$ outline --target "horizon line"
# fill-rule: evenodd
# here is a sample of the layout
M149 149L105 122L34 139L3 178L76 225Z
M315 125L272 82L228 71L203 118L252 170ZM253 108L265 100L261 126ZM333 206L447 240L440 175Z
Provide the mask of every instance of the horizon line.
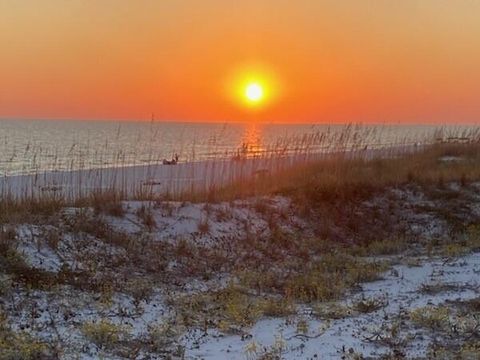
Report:
M339 122L327 122L323 121L313 122L304 122L268 121L264 120L252 121L224 120L204 120L180 119L176 120L170 119L156 119L153 117L149 119L133 118L100 118L54 117L50 118L44 117L6 117L0 116L0 121L63 121L86 122L114 122L118 123L122 122L135 123L174 123L197 124L239 124L280 125L309 125L313 126L318 125L365 125L388 126L480 126L477 121L453 122L424 122L394 121L361 121Z

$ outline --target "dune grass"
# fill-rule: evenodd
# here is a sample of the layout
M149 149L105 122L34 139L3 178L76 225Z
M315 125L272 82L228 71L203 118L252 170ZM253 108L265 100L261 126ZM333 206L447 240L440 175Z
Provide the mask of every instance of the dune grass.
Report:
M450 182L457 182L464 186L476 181L480 180L480 142L476 138L468 143L439 143L423 146L408 152L382 152L373 157L368 157L361 152L344 152L329 154L306 161L300 161L274 171L269 171L261 176L243 176L237 179L233 175L227 183L211 186L206 189L191 189L175 193L168 192L161 194L139 192L128 195L123 189L113 187L102 191L97 190L74 199L63 197L59 194L40 194L29 196L16 197L6 193L0 195L0 223L28 218L32 221L38 221L43 217L55 214L60 208L68 206L79 206L92 207L98 212L105 212L115 216L122 216L121 201L127 199L150 200L176 200L198 202L217 202L257 196L280 194L292 197L300 203L305 204L306 211L315 204L329 202L333 200L352 201L368 198L381 189L409 184L417 184L421 186L435 185L442 186Z
M221 242L210 247L188 239L169 242L154 241L150 234L158 229L154 216L171 216L174 211L164 197L141 197L144 201L139 208L129 209L123 193L112 191L95 193L73 201L55 196L18 199L7 197L0 200L0 269L10 280L27 288L44 291L65 286L87 293L99 294L99 302L108 304L116 291L133 296L136 305L149 300L155 287L168 289L167 304L175 309L176 318L165 328L152 329L145 344L159 353L179 333L187 328L196 328L205 332L211 327L226 333L235 333L249 328L260 319L271 316L288 317L297 312L297 307L307 305L317 310L319 317L343 317L347 310L366 314L384 306L382 299L367 298L353 304L351 309L324 309L320 307L354 292L363 283L378 279L389 267L388 262L376 260L371 256L399 254L422 243L420 238L410 237L392 225L402 218L395 214L389 219L388 206L394 207L399 198L387 199L387 207L379 210L363 205L376 196L388 197L388 189L418 189L437 205L417 210L452 222L455 233L448 234L448 244L439 239L430 239L428 245L440 247L446 257L454 257L479 247L479 230L465 219L460 223L454 203L460 198L462 186L471 193L475 192L474 182L480 181L480 145L476 143L462 144L440 143L418 148L413 152L370 158L344 153L333 154L258 177L237 181L207 192L186 193L172 199L205 202L203 209L211 217L200 219L195 236L206 236L212 229L215 215L218 222L232 220L228 209L214 214L212 202L246 198L255 215L265 220L270 231L266 236L256 233L245 223L245 233L222 248ZM81 268L63 267L58 273L36 269L27 263L16 250L19 239L14 227L20 224L43 224L48 231L39 235L43 246L67 248ZM81 334L89 341L108 351L122 351L137 344L124 329L106 320L80 324ZM293 199L293 208L289 208L305 221L307 229L290 232L284 231L281 226L292 215L272 206L264 200L278 194ZM180 291L182 285L192 280L215 282L217 276L230 280L225 286L189 293ZM125 233L114 225L124 217L144 226L138 234ZM16 347L33 346L36 352L44 351L43 345L22 337L16 339ZM432 320L411 316L421 326ZM305 332L305 324L299 323L299 332ZM412 205L407 198L402 204Z
M392 153L391 157L388 152L384 155L373 158L367 158L349 153L344 153L327 155L322 159L297 164L268 175L235 181L223 187L213 188L208 191L182 194L179 198L197 201L223 201L254 196L278 194L282 194L296 197L301 201L307 202L311 205L316 201L327 201L331 199L353 200L368 197L377 190L392 186L398 186L410 183L422 185L436 184L440 185L454 181L459 182L463 185L480 180L480 142L465 144L433 144L414 151L410 153L398 154Z

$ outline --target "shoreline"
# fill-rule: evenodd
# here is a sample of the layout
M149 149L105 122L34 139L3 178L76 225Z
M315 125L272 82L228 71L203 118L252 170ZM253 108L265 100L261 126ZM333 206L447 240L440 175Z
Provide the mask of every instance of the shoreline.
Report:
M397 145L382 148L341 150L329 152L312 152L306 151L296 154L240 159L219 159L180 163L174 165L154 164L99 168L58 171L46 171L36 174L13 175L0 177L0 194L4 197L8 196L17 199L47 196L57 196L69 199L78 199L93 193L113 191L121 193L128 199L147 196L176 195L189 191L205 191L237 181L270 175L296 165L305 164L336 156L360 157L367 159L390 157L411 153L423 149L431 144Z

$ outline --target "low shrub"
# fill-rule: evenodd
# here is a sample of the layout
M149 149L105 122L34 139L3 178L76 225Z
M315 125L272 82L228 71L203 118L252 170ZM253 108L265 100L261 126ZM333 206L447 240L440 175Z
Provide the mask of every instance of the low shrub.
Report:
M446 307L440 306L439 307L427 306L428 307L418 308L410 312L410 318L412 322L418 326L428 328L432 330L442 330L448 324L450 315L450 309Z
M102 348L106 348L110 349L115 347L121 340L125 338L128 334L125 329L121 326L114 324L107 320L103 319L97 322L90 322L84 323L81 330L85 337L90 341L94 343L98 346Z
M36 340L26 333L20 333L12 331L8 325L5 316L0 312L0 360L29 360L48 359L52 358L47 344Z

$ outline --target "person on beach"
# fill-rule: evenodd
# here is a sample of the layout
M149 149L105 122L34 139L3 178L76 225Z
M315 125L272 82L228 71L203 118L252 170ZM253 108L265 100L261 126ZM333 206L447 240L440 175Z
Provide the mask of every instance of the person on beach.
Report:
M178 163L179 157L177 153L176 152L170 161L165 159L163 160L163 164L166 165L176 165Z

